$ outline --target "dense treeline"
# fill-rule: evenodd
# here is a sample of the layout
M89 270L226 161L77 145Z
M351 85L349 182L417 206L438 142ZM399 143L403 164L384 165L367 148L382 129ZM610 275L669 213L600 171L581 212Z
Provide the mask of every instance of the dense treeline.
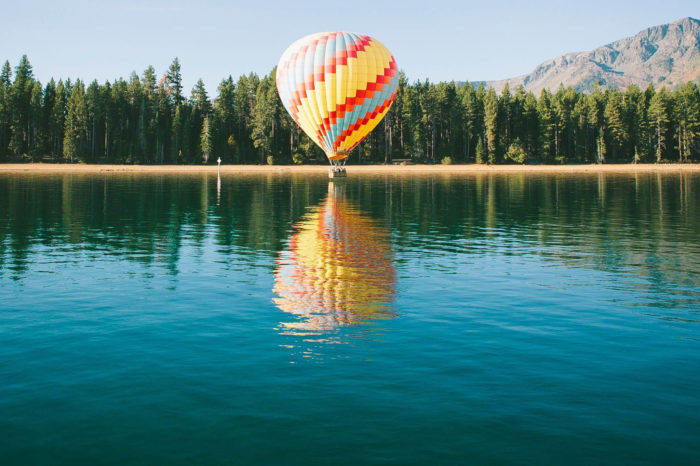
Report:
M56 162L171 164L214 163L219 156L224 163L282 163L325 162L325 156L291 120L276 94L275 70L262 78L252 73L233 80L230 75L219 84L216 97L210 98L201 79L197 82L188 98L184 93L178 58L160 78L150 66L141 75L104 83L52 79L44 86L35 77L26 55L14 69L6 61L0 73L0 161L49 160ZM534 163L577 163L691 161L700 160L700 86L691 82L675 91L631 86L625 91L596 89L589 96L561 86L555 93L543 89L538 97L520 87L513 91L506 87L499 96L493 89L453 83L408 82L402 73L396 99L385 119L351 155L351 162L389 162L396 158L427 162Z

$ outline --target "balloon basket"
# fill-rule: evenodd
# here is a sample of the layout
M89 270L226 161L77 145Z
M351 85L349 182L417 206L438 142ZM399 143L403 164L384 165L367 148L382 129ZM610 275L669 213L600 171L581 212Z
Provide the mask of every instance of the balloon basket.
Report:
M328 170L328 176L330 179L343 178L347 177L347 173L345 168L343 167L333 167Z

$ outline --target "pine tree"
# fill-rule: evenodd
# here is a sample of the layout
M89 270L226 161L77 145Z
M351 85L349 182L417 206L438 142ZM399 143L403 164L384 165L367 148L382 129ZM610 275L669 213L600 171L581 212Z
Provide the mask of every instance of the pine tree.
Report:
M410 155L411 158L418 158L420 155L416 137L419 120L420 111L416 94L415 87L407 85L403 93L401 107L402 112L401 117L402 124L401 131L401 141L402 151L404 155Z
M526 151L530 156L537 153L539 148L538 141L538 131L539 125L537 105L537 101L532 92L528 92L525 96L523 107L523 144Z
M157 87L155 69L150 65L144 70L141 81L143 84L143 90L146 95L151 96L156 92Z
M605 102L605 97L600 90L599 86L596 85L592 94L587 97L588 109L588 121L590 122L594 140L595 140L595 159L596 163L604 163L606 154L605 135L605 120L604 116Z
M184 136L184 145L186 157L189 163L197 163L205 158L201 151L201 138L203 125L206 118L208 118L211 112L212 106L202 80L199 79L192 90L190 99L187 106L190 110L189 117L186 122L186 128ZM196 141L198 142L194 145L187 141Z
M696 83L688 82L674 94L674 107L675 119L678 125L678 145L679 161L684 162L688 161L692 156L700 130L700 91Z
M141 113L143 137L143 147L144 157L149 163L158 162L159 158L157 143L156 111L157 101L156 93L157 91L157 86L155 70L152 66L148 66L142 74L141 81L141 93L142 97L141 106Z
M207 164L212 153L213 147L213 142L212 131L210 123L210 117L206 116L203 123L200 141L201 142L202 162L205 164Z
M266 157L271 156L278 159L280 154L275 151L276 134L279 109L278 99L275 83L275 69L270 74L261 80L256 95L255 105L252 116L252 131L251 136L253 141L254 147L260 151L260 162L265 163Z
M78 80L72 89L67 106L67 113L65 123L65 133L63 147L65 158L69 159L71 163L76 159L84 162L84 146L87 136L87 110L85 102L85 90L82 82Z
M632 159L633 163L638 163L641 158L640 150L641 142L641 120L638 112L642 98L642 94L638 86L632 84L627 89L623 97L625 127L627 132L626 139L628 141L627 150L632 150Z
M182 80L180 63L178 58L176 57L169 68L166 75L170 94L174 105L179 106L184 102L184 98L182 94Z
M503 148L509 148L513 139L513 125L514 101L511 94L509 85L506 83L498 100L499 108L499 127L502 140L501 143Z
M0 86L5 87L8 91L11 84L12 75L10 61L6 60L3 65L2 69L0 72Z
M564 88L561 84L559 88L552 98L552 106L554 121L554 156L558 163L562 162L573 155L575 151L575 125L572 117L578 96L572 87Z
M476 163L481 164L485 163L487 158L487 156L485 152L481 137L479 137L478 140L475 151L475 159Z
M186 118L186 113L188 113L183 105L179 105L175 107L172 123L172 148L171 161L175 163L181 164L186 162L183 156L183 140Z
M99 149L104 141L104 137L101 137L101 131L104 126L104 116L103 109L104 105L100 86L95 79L90 85L86 91L85 102L86 100L87 118L88 140L89 154L87 158L91 162L96 159L98 153L103 152Z
M461 101L460 103L463 113L462 119L463 123L464 139L465 143L464 156L464 161L469 161L472 156L474 142L480 135L478 118L479 114L477 103L476 92L473 86L469 83L465 83L460 89L459 93Z
M104 158L111 162L115 161L115 154L112 149L114 137L118 123L117 120L117 110L116 110L113 98L113 88L109 81L104 84L101 90L102 99L104 103Z
M420 104L421 114L420 122L421 124L419 136L423 143L424 153L430 161L435 161L436 137L436 133L437 93L434 85L431 85L427 80L420 85L419 95L418 99Z
M23 55L15 71L15 78L10 89L10 104L12 113L11 126L10 149L13 154L18 156L28 153L30 125L30 117L31 97L34 86L33 72L32 67L26 55Z
M235 140L237 141L241 162L252 162L259 161L259 157L255 157L255 149L251 137L251 128L253 111L255 104L257 91L260 80L256 74L252 73L248 75L242 75L238 80L235 87L235 99L234 111L236 123L236 135Z
M484 101L484 119L485 125L486 147L487 155L489 163L497 163L498 139L498 131L499 113L498 98L493 88L490 88L486 94Z
M512 121L511 125L512 137L513 140L518 139L522 147L524 148L524 126L525 128L524 112L526 93L523 85L521 84L516 89L513 95L511 107L512 116L511 117Z
M639 142L639 152L640 160L645 161L651 161L654 157L655 149L653 141L654 139L654 126L649 117L649 109L651 101L656 92L652 84L650 84L641 95L636 109L635 110L638 120Z
M235 100L235 87L232 77L230 76L219 84L218 91L218 95L214 102L213 109L213 151L227 163L232 163L235 159L235 139L234 135L235 127L234 98Z
M5 62L0 73L0 159L4 159L7 155L11 132L11 128L12 112L10 102L10 90L12 74L9 61L5 61Z
M210 113L212 109L212 105L210 101L203 82L200 78L195 85L192 91L190 102L193 106L202 116L206 116Z
M32 160L37 160L41 157L44 150L45 125L43 109L43 90L40 82L35 81L31 91L29 111L28 132L28 139L27 143L28 149L28 153Z
M67 93L63 81L60 79L56 87L49 120L49 136L50 154L55 162L63 155L63 144L65 120L65 115L67 100Z
M554 158L555 138L556 124L551 102L551 93L544 88L541 92L537 107L539 127L538 126L539 140L539 155L541 160L548 163L552 162Z
M655 127L656 151L656 162L660 163L662 160L663 151L666 146L666 135L668 130L668 126L670 122L670 100L666 88L662 88L651 100L649 110L649 116Z
M155 111L153 124L155 129L155 143L156 159L157 163L172 163L177 160L171 155L170 149L172 142L172 106L167 93L167 77L164 75L158 83L155 98Z
M407 78L403 72L399 72L398 83L395 99L391 109L393 115L394 131L393 129L394 136L397 140L398 144L398 152L402 158L406 156L404 132L406 128L406 122L405 118L406 112L403 105L407 102L405 97L408 86ZM289 136L294 137L293 131ZM290 129L294 128L293 124Z
M574 152L571 159L580 162L590 162L592 153L591 134L589 119L589 114L586 99L582 97L577 100L572 113L573 123L576 129Z
M627 137L627 130L623 113L623 105L620 93L613 89L608 91L607 96L607 101L604 114L607 123L606 126L608 131L610 144L607 146L612 148L612 156L614 160L617 159L619 151L625 144Z

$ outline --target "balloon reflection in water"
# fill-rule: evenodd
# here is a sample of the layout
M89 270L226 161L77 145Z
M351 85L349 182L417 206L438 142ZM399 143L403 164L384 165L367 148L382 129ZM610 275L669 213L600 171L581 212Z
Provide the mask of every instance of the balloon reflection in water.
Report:
M392 304L395 292L395 277L388 231L353 207L342 195L342 187L329 182L329 195L321 205L305 216L295 226L295 232L290 239L288 249L281 252L275 274L275 285L273 291L279 296L273 300L282 311L295 315L298 321L280 324L282 333L301 336L310 335L322 335L340 327L367 323L374 320L391 318L395 316Z

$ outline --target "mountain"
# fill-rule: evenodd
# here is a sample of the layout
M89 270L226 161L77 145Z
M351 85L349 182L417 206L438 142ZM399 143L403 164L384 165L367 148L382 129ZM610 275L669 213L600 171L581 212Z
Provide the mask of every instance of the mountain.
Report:
M566 54L540 64L532 73L514 78L486 83L500 92L507 82L512 90L521 84L527 89L537 94L544 88L555 90L562 84L584 92L591 92L598 81L603 88L614 87L623 90L632 83L644 88L651 82L657 89L663 86L673 89L687 82L700 80L700 20L688 17L672 23L649 28L632 37L622 39L588 52L578 52Z

